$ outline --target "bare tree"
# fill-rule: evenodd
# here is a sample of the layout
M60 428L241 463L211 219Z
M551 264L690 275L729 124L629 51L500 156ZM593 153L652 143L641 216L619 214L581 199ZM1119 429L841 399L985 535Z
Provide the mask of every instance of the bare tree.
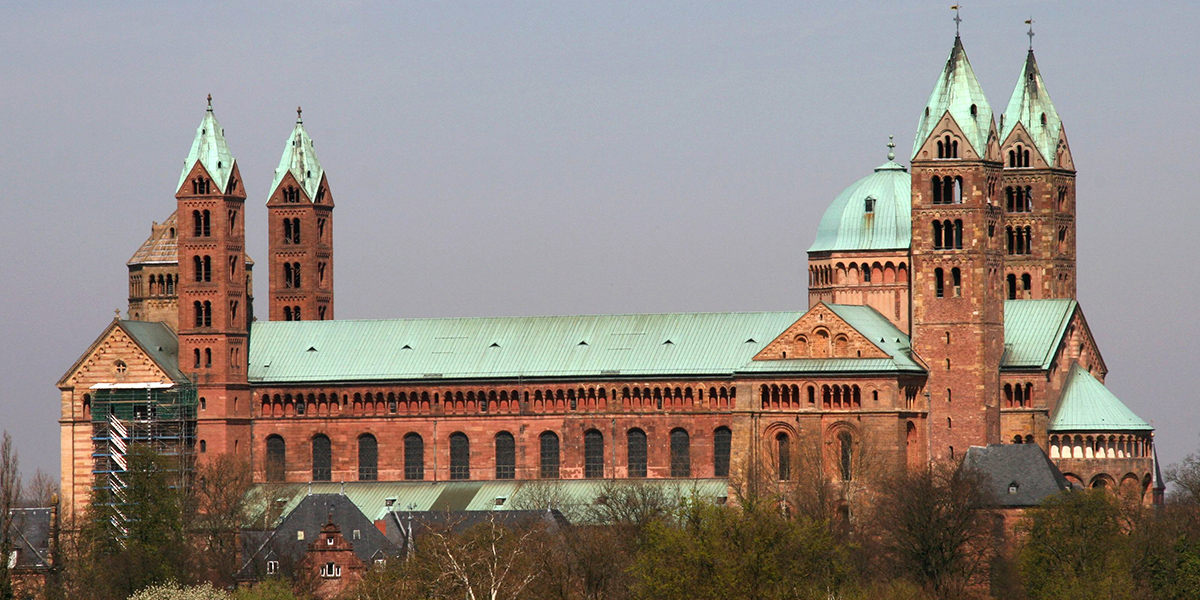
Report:
M456 534L456 523L429 530L420 553L426 554L439 571L433 581L433 586L444 597L463 597L469 600L497 600L522 597L523 592L538 578L538 571L532 567L531 557L537 550L537 544L533 543L539 527L520 528L507 526L492 512L486 519Z
M248 503L252 500L247 492L253 483L251 469L248 461L232 454L219 454L199 467L197 474L197 483L192 489L188 529L198 547L203 576L224 587L235 584L234 578L239 566L237 559L237 533L247 522Z
M18 454L13 446L10 434L4 430L0 447L0 599L6 600L13 597L12 583L8 567L9 557L13 550L13 540L11 539L12 509L17 507L22 494L22 487Z
M47 507L53 505L60 492L59 484L39 467L30 481L24 488L21 502L24 507Z

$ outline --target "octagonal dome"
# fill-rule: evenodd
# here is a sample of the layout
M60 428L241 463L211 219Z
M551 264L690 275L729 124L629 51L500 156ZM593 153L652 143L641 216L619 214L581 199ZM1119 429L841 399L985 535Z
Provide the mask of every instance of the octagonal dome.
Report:
M911 177L906 168L892 160L874 169L874 173L855 182L838 195L824 214L819 225L816 238L808 252L909 249L911 245Z

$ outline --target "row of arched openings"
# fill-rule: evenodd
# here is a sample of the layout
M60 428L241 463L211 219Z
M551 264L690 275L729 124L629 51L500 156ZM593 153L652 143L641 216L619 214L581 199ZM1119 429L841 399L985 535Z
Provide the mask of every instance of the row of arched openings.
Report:
M1009 150L1008 155L1008 166L1013 168L1020 167L1030 167L1030 150L1019 144L1013 149Z
M1110 435L1051 435L1050 440L1050 458L1147 458L1153 455L1152 443L1149 438L1133 435L1114 434Z
M211 233L211 214L209 210L192 210L193 230L193 237L210 237Z
M561 471L561 443L557 432L547 431L538 436L538 476L543 479L558 479ZM648 455L647 434L641 428L631 428L626 433L626 465L629 478L645 478L648 472ZM669 471L671 477L684 478L691 476L690 435L685 428L674 428L669 434ZM584 478L604 478L606 465L605 442L603 434L597 428L584 431ZM516 440L510 432L502 431L494 436L495 480L512 480L516 474ZM450 476L452 480L471 480L471 463L470 440L464 432L454 432L449 436ZM332 481L333 449L330 438L323 433L311 437L311 481ZM425 450L422 436L412 431L403 437L404 461L404 480L424 480ZM358 479L364 481L378 480L379 447L377 437L365 432L357 438L358 464ZM281 436L274 434L266 437L266 481L281 482L286 480L286 443ZM731 451L732 433L727 426L714 429L713 461L715 477L728 477Z
M801 388L797 385L791 385L763 384L760 388L760 396L763 409L787 409L800 407L804 401L801 396ZM861 408L862 402L861 388L857 385L822 385L820 391L822 402L822 407L826 409L848 409ZM817 389L815 385L807 385L803 393L808 405L815 407L816 403ZM877 401L877 392L873 392Z
M299 262L285 262L283 265L283 279L285 288L301 288L301 268Z
M951 135L946 135L945 137L937 142L937 151L939 159L946 158L959 158L958 145L958 140L952 140Z
M1020 275L1019 282L1016 274L1011 273L1006 276L1007 292L1007 298L1011 300L1020 299L1028 299L1032 298L1032 279L1030 273L1024 273Z
M877 262L871 263L838 263L834 266L809 266L809 286L819 286L837 284L878 283L908 283L908 268L906 263L902 262L897 264L888 261L884 263Z
M209 178L199 177L192 181L193 194L200 195L209 194L211 187Z
M1011 408L1023 408L1027 406L1032 406L1033 383L1016 384L1006 383L1004 387L1005 403L1006 407Z
M211 301L206 300L204 301L193 301L194 321L194 327L212 327L212 305Z
M285 306L283 310L284 312L284 321L298 321L302 320L302 315L300 306Z
M950 277L949 284L952 297L962 297L962 280L961 271L958 267L950 268ZM942 298L946 297L946 291L947 283L944 269L939 267L934 270L935 297Z
M1007 204L1006 202L1007 212L1011 213L1020 212L1032 212L1032 190L1031 186L1019 187L1010 186L1006 188Z
M193 256L193 270L195 282L210 282L212 275L212 262L210 256L207 255L203 256Z
M282 220L283 230L283 244L299 244L301 240L300 218L285 218Z
M148 279L149 283L149 296L173 296L176 292L176 287L178 279L177 275L172 274L150 275Z
M1008 255L1024 255L1031 254L1032 238L1032 230L1031 226L1018 226L1014 228L1013 226L1006 226L1006 246Z
M959 176L934 176L931 180L932 204L937 205L962 204L963 200L963 179Z
M932 225L933 235L933 243L935 249L962 249L963 227L963 220L952 220L938 221L935 220Z

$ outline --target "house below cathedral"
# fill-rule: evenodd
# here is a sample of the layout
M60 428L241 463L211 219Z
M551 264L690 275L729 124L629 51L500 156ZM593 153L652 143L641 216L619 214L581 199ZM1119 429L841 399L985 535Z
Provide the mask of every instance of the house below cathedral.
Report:
M266 202L269 224L267 309L254 319L250 260L245 254L243 177L209 103L163 221L129 262L129 314L111 323L58 383L61 394L62 487L66 506L80 509L97 488L119 503L125 453L132 442L151 441L179 458L183 484L193 463L226 452L247 458L258 483L361 482L501 485L539 480L727 481L749 465L766 465L776 479L790 480L814 464L847 491L878 474L962 459L973 448L1005 443L1036 445L1075 487L1111 487L1151 502L1161 499L1151 427L1104 387L1106 366L1076 297L1076 174L1067 138L1031 50L1022 64L1015 88L998 125L958 37L925 107L921 107L910 165L888 159L832 200L808 252L809 302L793 311L371 320L334 320L332 186L300 118L289 135Z

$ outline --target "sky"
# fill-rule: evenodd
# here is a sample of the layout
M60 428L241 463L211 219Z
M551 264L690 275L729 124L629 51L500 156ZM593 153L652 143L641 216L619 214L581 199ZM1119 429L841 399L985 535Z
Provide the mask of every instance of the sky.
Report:
M955 32L949 2L573 2L153 2L7 0L0 9L0 335L0 428L13 433L25 471L59 472L57 381L127 302L126 260L175 206L174 189L209 93L248 191L248 253L265 264L267 190L300 106L336 199L336 312L338 319L704 311L802 310L807 307L806 254L822 212L841 190L885 161L888 135L895 135L898 158L908 158L920 113L949 53ZM1106 363L1108 387L1155 427L1160 460L1166 465L1199 448L1197 284L1200 92L1200 3L1035 2L1020 0L963 4L962 40L992 108L1003 112L1028 50L1025 20L1033 15L1038 63L1069 137L1078 173L1078 298ZM258 311L265 312L266 272L258 274Z

